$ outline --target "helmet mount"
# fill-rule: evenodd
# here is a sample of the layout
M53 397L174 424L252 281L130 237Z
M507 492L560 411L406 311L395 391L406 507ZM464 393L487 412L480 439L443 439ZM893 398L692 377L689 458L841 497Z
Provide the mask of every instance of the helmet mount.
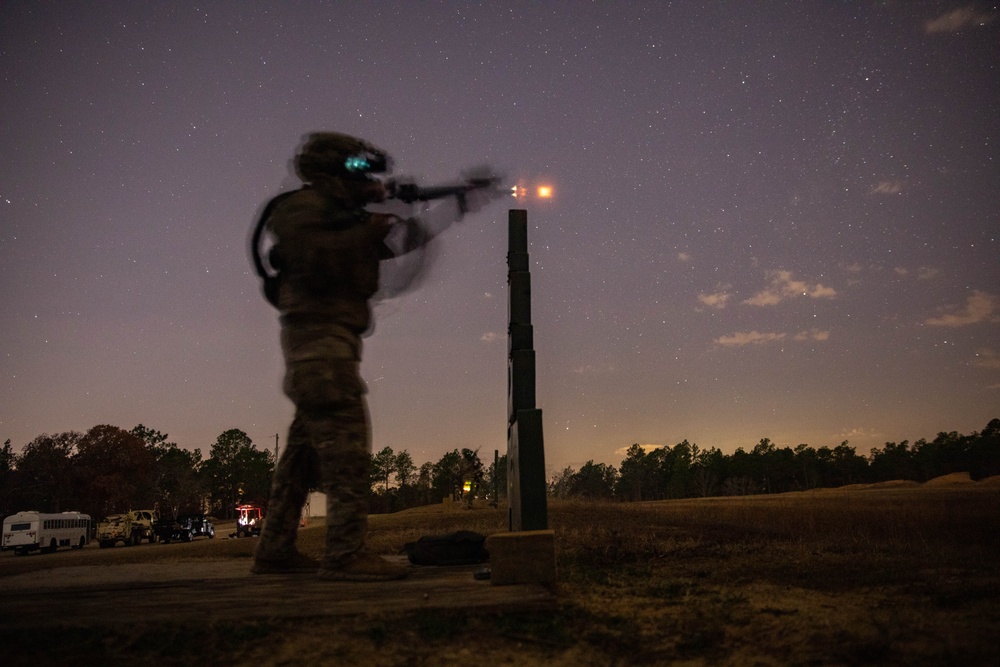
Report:
M295 169L300 178L307 183L331 177L340 178L364 178L371 174L385 173L390 170L390 160L386 153L368 142L345 134L330 132L316 132L308 135L294 160Z

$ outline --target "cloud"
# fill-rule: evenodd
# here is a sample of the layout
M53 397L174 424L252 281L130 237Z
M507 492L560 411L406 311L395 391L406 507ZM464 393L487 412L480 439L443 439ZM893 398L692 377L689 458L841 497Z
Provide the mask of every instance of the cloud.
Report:
M865 440L871 441L882 438L882 434L872 429L866 429L862 427L854 427L856 428L846 429L833 436L840 441Z
M974 5L969 5L951 11L925 23L925 32L929 34L939 33L956 32L970 26L982 26L991 23L998 15L995 11L981 11Z
M932 279L936 277L940 274L940 270L932 267L919 267L917 275L918 280L928 280Z
M883 180L873 186L870 192L871 194L888 195L894 195L902 193L903 184L902 181L896 180Z
M1000 354L991 349L984 348L977 351L976 354L977 359L973 363L974 366L993 370L1000 370Z
M930 280L935 278L941 274L940 269L926 266L917 267L916 274L916 280ZM905 267L896 267L892 270L900 277L906 277L910 275L911 270Z
M818 283L811 285L803 281L798 281L793 279L790 271L775 271L769 288L761 291L743 303L750 305L761 306L775 305L783 301L787 298L802 296L813 298L835 298L837 293L834 289Z
M789 334L776 332L762 333L755 330L748 332L736 332L728 336L721 336L713 341L717 346L726 347L741 347L749 345L762 345L785 340ZM829 339L831 332L813 328L807 331L803 331L792 336L792 340L800 342L811 341L825 341Z
M998 307L998 297L976 289L967 299L964 306L948 306L944 310L949 311L939 317L932 317L925 320L924 324L931 326L959 327L984 322L995 322L1000 320L996 314Z
M849 286L854 286L862 283L861 276L865 269L863 265L857 262L849 264L841 265L842 270L847 274L846 283Z
M743 303L750 305L760 306L775 305L781 302L784 297L780 292L765 290L746 300Z
M830 333L827 329L827 331L820 330L816 328L813 328L808 331L802 331L794 336L794 340L799 341L825 341L829 339Z
M697 298L703 304L711 308L718 309L724 308L732 295L725 291L721 291L710 294L699 294Z
M754 330L749 332L737 332L729 336L722 336L714 340L716 345L727 347L740 347L748 345L760 345L784 339L787 335L783 333L761 333Z
M641 444L639 445L643 450L646 453L660 449L664 446L661 445L653 444ZM615 454L621 456L625 456L628 452L631 446L627 447L622 447L616 450L615 449Z

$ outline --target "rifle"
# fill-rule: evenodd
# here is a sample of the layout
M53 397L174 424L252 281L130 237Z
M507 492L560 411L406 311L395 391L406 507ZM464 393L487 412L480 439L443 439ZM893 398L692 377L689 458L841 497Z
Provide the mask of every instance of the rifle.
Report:
M426 202L451 196L456 197L460 217L470 212L467 197L471 192L484 191L484 202L503 193L499 187L501 179L495 175L467 177L461 184L437 186L423 188L410 181L402 182L388 181L386 185L389 195L386 201L394 200L412 205L417 202ZM250 252L253 265L257 274L263 280L263 289L266 299L277 308L280 269L275 265L273 247L267 255L266 265L262 245L267 220L280 203L300 190L295 190L279 194L267 203L259 216L251 234L250 245ZM453 221L446 221L446 225Z
M467 202L467 195L476 191L490 189L497 190L501 179L495 176L469 177L462 183L458 184L427 187L419 187L413 182L402 182L390 181L386 184L389 195L388 199L394 199L409 204L417 202L426 202L451 196L456 197L461 214L464 215L469 212Z

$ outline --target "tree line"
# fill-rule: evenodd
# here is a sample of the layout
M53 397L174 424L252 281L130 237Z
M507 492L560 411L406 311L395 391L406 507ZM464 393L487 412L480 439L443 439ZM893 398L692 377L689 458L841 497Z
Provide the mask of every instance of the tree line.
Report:
M983 431L964 435L942 432L933 440L887 442L864 457L845 441L833 448L825 446L814 448L806 444L779 448L767 438L761 439L749 452L740 447L730 456L713 447L703 449L685 440L671 447L661 447L648 451L638 444L632 444L618 468L591 460L575 470L569 466L549 480L549 493L554 496L637 501L675 498L774 493L895 480L924 481L955 472L969 472L973 480L1000 474L1000 419L992 419Z
M5 516L21 510L34 510L46 512L81 511L98 520L108 515L135 509L159 508L163 515L207 512L221 518L231 518L238 503L266 498L275 457L269 452L258 450L243 431L232 429L220 434L211 448L209 458L203 460L200 450L186 450L169 441L167 435L139 424L129 431L112 425L98 425L83 433L75 431L37 436L15 455L8 439L0 453L0 508Z
M208 458L202 459L201 449L187 450L170 441L167 435L139 424L130 430L102 424L83 433L74 431L36 437L15 454L9 439L0 450L0 516L8 516L24 509L46 512L81 511L96 519L134 509L158 508L163 515L207 513L221 519L233 518L237 504L250 503L266 506L276 457L271 451L258 449L246 432L233 428L220 434L210 448ZM496 483L502 488L506 488L506 456L498 464L485 468L476 450L465 449L448 452L438 461L417 467L409 453L386 447L371 457L371 512L388 512L439 501L448 496L470 498Z
M7 516L23 509L49 512L82 511L97 519L132 509L157 507L166 514L208 513L221 519L233 518L237 504L250 503L266 506L275 460L273 453L256 447L247 433L235 428L220 434L204 460L200 450L183 450L162 433L139 424L129 431L110 425L96 426L87 431L37 436L16 455L8 439L0 451L0 515ZM1000 474L1000 419L992 419L983 431L965 435L941 432L934 440L888 442L863 456L845 441L835 447L778 447L765 437L749 451L740 448L728 455L713 447L703 449L686 441L650 450L633 443L619 467L588 460L578 471L568 466L548 481L551 496L636 501L676 498L773 493L894 480L924 481L953 472L969 472L973 480ZM417 466L409 452L385 447L370 456L371 513L392 512L449 498L467 500L507 495L507 458L504 454L485 467L477 450L465 448L445 453L439 460Z
M393 512L416 506L439 503L446 498L469 501L478 497L495 499L497 495L506 495L507 477L507 459L506 454L485 466L479 456L479 451L466 448L445 453L436 463L425 462L418 469L407 450L396 453L389 446L372 455L370 479L372 489L370 503L373 512Z

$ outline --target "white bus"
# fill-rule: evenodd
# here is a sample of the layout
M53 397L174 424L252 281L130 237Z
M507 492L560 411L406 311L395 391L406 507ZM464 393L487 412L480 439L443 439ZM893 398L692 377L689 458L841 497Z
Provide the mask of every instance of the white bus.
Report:
M16 555L23 555L31 551L54 552L60 547L81 548L89 542L91 531L91 519L89 515L74 512L52 513L42 513L35 511L23 511L7 517L3 523L2 550L13 549Z

